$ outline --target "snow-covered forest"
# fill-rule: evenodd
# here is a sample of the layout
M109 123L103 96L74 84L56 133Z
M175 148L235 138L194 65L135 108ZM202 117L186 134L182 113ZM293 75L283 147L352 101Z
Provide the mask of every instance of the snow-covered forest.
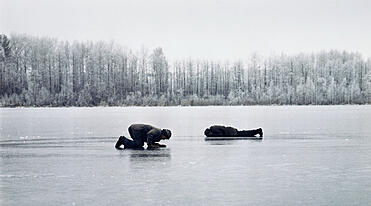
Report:
M222 62L206 60L185 59L169 62L164 52L160 47L150 51L143 49L134 52L113 42L73 42L61 41L51 38L42 38L21 34L15 34L10 36L0 35L0 106L50 106L145 105L158 106L177 105L214 105L311 104L365 104L371 102L371 58L365 59L358 53L352 53L344 51L326 51L309 54L299 54L290 56L283 54L263 58L256 54L248 56L245 60L230 62Z

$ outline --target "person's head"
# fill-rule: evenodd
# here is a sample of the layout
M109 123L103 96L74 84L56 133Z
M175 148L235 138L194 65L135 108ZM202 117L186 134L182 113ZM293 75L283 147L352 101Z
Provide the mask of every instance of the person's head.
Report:
M211 135L211 131L208 127L204 132L204 133L207 137L210 133Z
M162 129L161 132L161 139L170 139L171 135L171 131L167 129Z

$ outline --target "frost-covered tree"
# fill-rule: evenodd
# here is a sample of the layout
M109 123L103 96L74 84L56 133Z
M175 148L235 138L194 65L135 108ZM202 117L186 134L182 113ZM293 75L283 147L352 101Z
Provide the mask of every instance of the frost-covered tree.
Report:
M151 56L152 69L152 73L154 80L155 88L154 86L155 94L158 95L165 94L167 91L168 87L168 83L169 73L168 64L164 54L162 48L156 48L153 52Z
M182 59L168 63L162 48L157 48L150 52L143 48L137 53L123 48L114 42L67 42L45 37L41 38L25 35L14 34L9 38L5 35L0 35L0 106L85 106L108 105L206 105L295 104L363 104L371 102L371 58L365 60L359 53L332 51L323 51L318 53L290 55L280 54L263 58L257 54L253 54L247 61L223 62L206 60Z

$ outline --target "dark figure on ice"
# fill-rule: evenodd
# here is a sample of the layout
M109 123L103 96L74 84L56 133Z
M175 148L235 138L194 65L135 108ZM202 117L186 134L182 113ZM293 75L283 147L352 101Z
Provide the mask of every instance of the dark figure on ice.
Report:
M218 125L214 125L205 130L204 133L207 137L254 137L258 134L261 138L263 136L263 132L262 128L257 129L253 130L242 130L240 131L235 128L231 127L227 127Z
M152 149L162 147L166 147L166 145L159 144L158 141L166 139L170 139L171 135L171 131L167 129L162 129L162 130L153 126L144 124L132 124L128 129L130 135L132 139L132 140L129 139L123 136L120 136L115 146L116 149L121 149L120 145L124 145L124 149L143 149L144 143L145 141L147 144L147 149Z

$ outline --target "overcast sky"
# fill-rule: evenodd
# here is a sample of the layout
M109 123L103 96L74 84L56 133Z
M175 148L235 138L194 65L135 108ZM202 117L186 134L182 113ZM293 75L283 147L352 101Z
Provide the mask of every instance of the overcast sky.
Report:
M371 57L371 0L310 0L306 1L294 0L158 0L63 0L0 0L0 33L25 33L40 36L49 36L64 40L112 40L134 50L138 50L142 45L151 49L161 45L169 59L188 58L205 58L225 60L246 59L253 51L265 55L283 52L290 54L301 52L308 52L334 49L361 52L364 57Z

